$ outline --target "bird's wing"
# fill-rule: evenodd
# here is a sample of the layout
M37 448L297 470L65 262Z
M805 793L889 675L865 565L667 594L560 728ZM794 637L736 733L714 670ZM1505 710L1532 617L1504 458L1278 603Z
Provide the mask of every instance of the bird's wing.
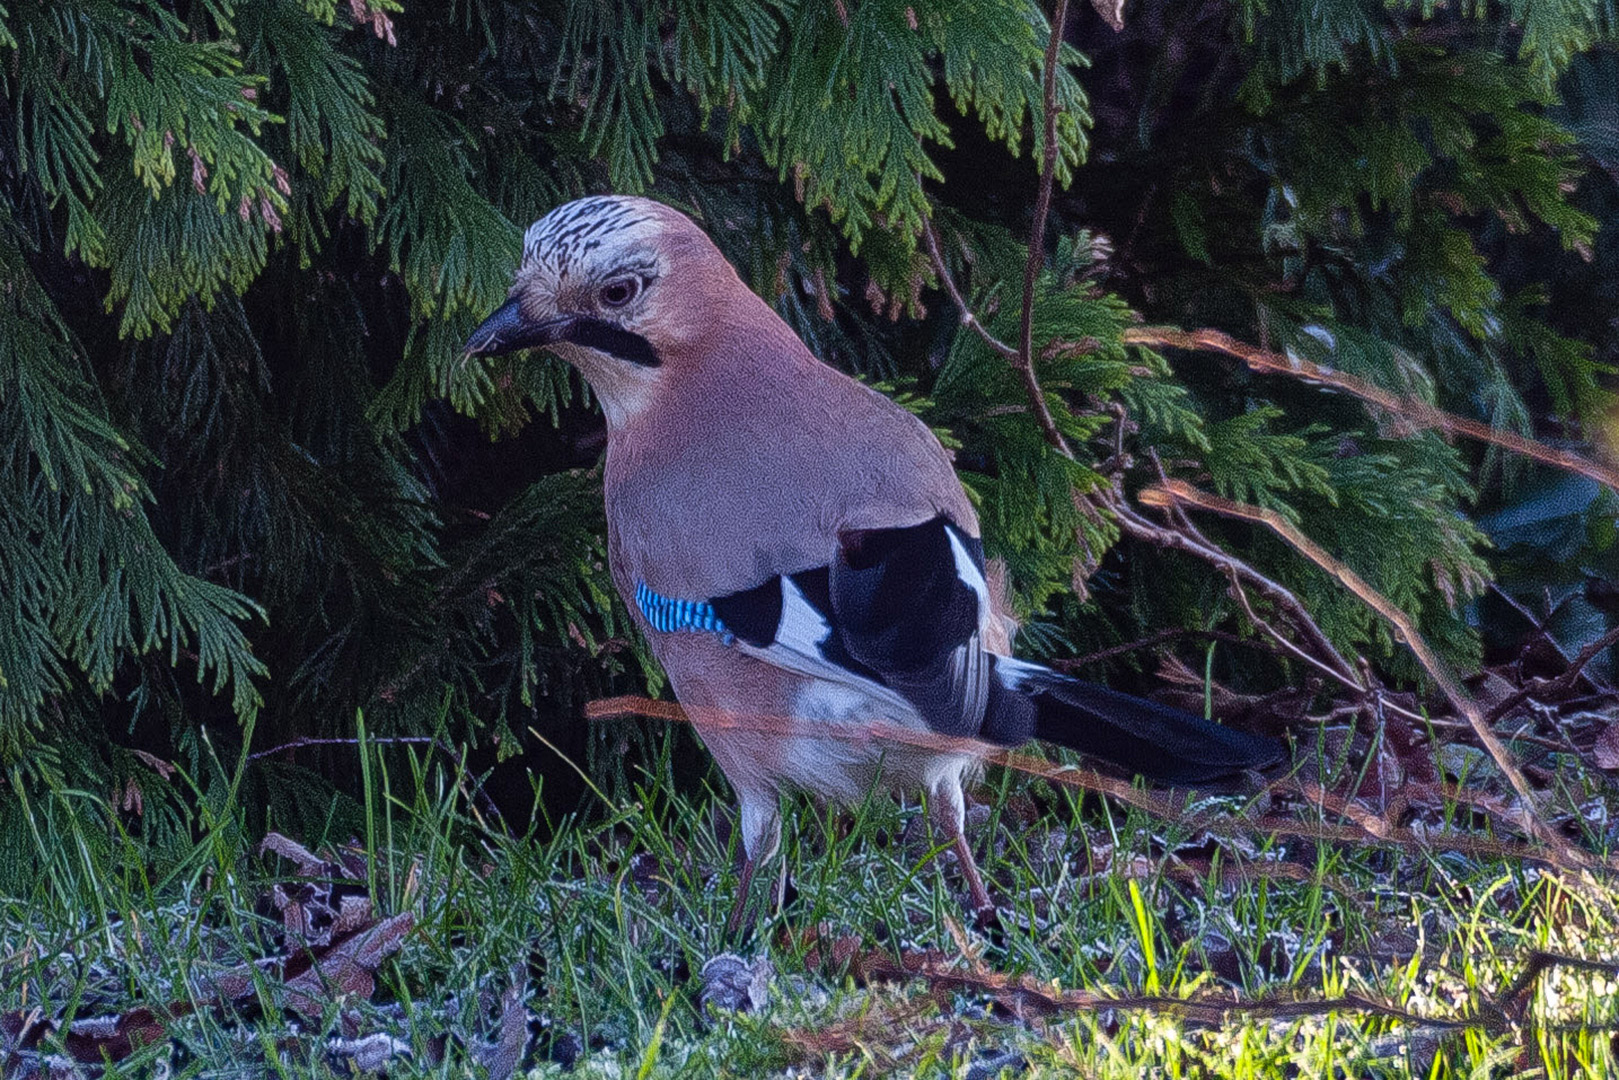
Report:
M728 635L740 650L785 669L851 686L914 712L933 731L952 736L980 736L1003 742L1022 742L1032 731L1032 721L994 677L993 658L982 649L981 627L991 611L980 542L941 516L915 526L841 532L837 555L829 565L769 578L754 587L699 602L666 599L643 587L636 591L636 602L655 631L700 630ZM1020 712L1014 723L1007 711Z
M852 530L839 534L839 556L828 569L827 592L834 630L846 654L910 702L930 729L952 736L976 736L982 723L989 690L989 660L982 647L980 632L990 606L980 543L940 517L912 527Z
M982 627L989 614L989 598L979 542L941 516L916 526L842 532L831 565L768 579L751 588L701 602L667 600L642 588L636 600L654 631L704 631L725 636L740 650L784 669L846 685L917 716L931 731L1015 746L1035 737L1103 758L1141 775L1191 785L1270 765L1283 757L1283 748L1271 740L1230 729L1177 709L1078 680L1033 663L987 653L982 647Z

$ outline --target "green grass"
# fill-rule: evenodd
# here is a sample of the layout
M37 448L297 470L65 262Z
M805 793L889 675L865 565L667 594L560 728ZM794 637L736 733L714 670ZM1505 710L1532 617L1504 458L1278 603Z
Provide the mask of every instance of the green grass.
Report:
M1611 1067L1609 1028L1619 1025L1619 979L1611 972L1553 968L1534 982L1521 1018L1491 1012L1535 949L1599 960L1619 957L1619 894L1607 883L1524 865L1383 847L1270 842L1218 843L1135 810L995 771L979 789L973 837L995 892L1010 902L1003 932L989 937L962 925L962 883L920 809L877 798L847 811L790 802L787 855L799 896L783 913L763 911L743 944L722 933L735 891L734 853L720 842L725 793L674 794L666 758L621 798L600 797L541 841L490 831L444 761L370 746L357 812L332 819L363 822L367 888L383 914L412 910L417 923L381 969L372 995L326 993L316 1018L289 1013L272 974L257 975L255 1008L199 1008L107 1075L148 1076L160 1064L174 1076L336 1075L350 1067L325 1055L327 1037L388 1032L414 1051L389 1063L389 1076L472 1076L470 1043L496 1038L495 1003L515 979L526 980L539 1037L527 1063L535 1076L566 1074L549 1056L576 1042L584 1051L569 1075L593 1077L751 1076L991 1076L984 1062L1021 1060L1025 1076L1317 1077L1573 1075ZM215 764L204 776L145 791L140 821L96 793L59 789L32 796L20 859L34 864L31 886L0 902L0 1013L37 1007L63 1021L188 999L204 1005L201 974L231 970L267 953L274 926L254 905L291 871L278 857L254 855L234 769ZM1206 1007L1074 1008L1040 1013L1028 995L986 990L999 977L1024 977L1044 992L1275 1003L1360 997L1441 1023L1471 1022L1452 1030L1349 1008L1292 1015L1212 1015ZM703 962L729 948L773 963L770 1006L758 1013L705 1016L698 1003ZM865 982L825 958L836 944L866 960L898 950L935 950L934 963L967 979Z

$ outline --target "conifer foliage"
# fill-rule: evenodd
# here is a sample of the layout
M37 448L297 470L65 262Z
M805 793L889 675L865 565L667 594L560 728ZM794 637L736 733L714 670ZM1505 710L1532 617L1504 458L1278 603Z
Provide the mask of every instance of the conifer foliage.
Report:
M1127 4L1122 32L1076 7L1055 69L1052 155L1042 121L1048 12L1031 0L455 0L3 0L0 30L0 758L17 784L138 769L118 747L157 740L180 752L206 727L256 742L347 733L361 708L375 729L514 739L611 685L658 684L605 577L595 426L576 378L538 354L470 364L457 354L468 329L505 296L524 225L563 200L591 191L651 191L698 215L752 283L827 360L883 382L946 436L983 511L989 553L1005 560L1030 650L1064 656L1166 629L1254 631L1220 570L1125 536L1105 498L1172 475L1285 516L1401 606L1463 671L1481 657L1479 592L1490 578L1525 596L1616 576L1612 496L1593 487L1538 510L1539 473L1295 381L1125 342L1137 323L1216 328L1471 418L1580 446L1610 414L1619 289L1616 11L1611 1L1448 5L1170 0ZM1274 538L1211 521L1208 534L1296 593L1334 645L1372 659L1393 682L1418 677L1387 630L1352 594ZM1070 457L1056 452L1013 365L961 322L940 266L993 337L1017 340L1029 216L1041 160L1052 160L1057 189L1032 316L1038 381ZM1302 677L1287 659L1222 658L1220 676L1262 688ZM1602 632L1601 612L1578 597L1572 648Z

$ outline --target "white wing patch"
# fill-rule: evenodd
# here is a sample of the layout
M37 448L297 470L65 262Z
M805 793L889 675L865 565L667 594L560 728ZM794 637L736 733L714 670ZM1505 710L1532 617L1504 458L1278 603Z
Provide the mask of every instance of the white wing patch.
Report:
M961 711L964 718L973 718L974 729L983 716L988 700L988 658L982 650L982 636L985 620L990 617L991 607L987 581L954 528L948 526L944 529L950 545L957 578L976 595L978 602L978 630L952 652L950 668L952 684L959 690Z
M884 712L898 720L916 717L914 707L900 695L880 684L864 678L826 659L820 648L833 634L827 620L804 595L790 577L783 575L781 581L783 606L775 637L771 644L762 648L737 640L734 645L742 651L777 667L854 690L881 703Z
M981 619L988 610L990 605L987 581L953 528L945 528L950 543L958 578L972 590L979 598Z
M975 732L981 723L987 706L989 689L988 677L990 664L988 655L982 650L979 634L974 633L965 643L955 649L951 657L951 676L953 685L960 688L960 706L962 718L971 720Z
M734 646L745 653L783 669L852 690L872 701L883 713L919 727L928 726L916 706L901 693L828 660L823 651L835 633L826 615L817 609L788 575L781 575L782 608L773 640L763 648L737 638ZM965 723L970 717L973 731L981 720L989 698L991 668L1007 661L982 652L981 627L992 615L989 586L983 574L955 528L947 528L955 575L977 597L979 631L954 649L949 659L948 676ZM1035 665L1018 665L1031 673L1044 670ZM1002 681L1009 684L1008 672L1000 671Z
M783 575L780 579L782 585L783 603L782 612L775 639L775 643L797 653L818 654L820 648L830 637L832 630L826 619L808 600L790 577Z
M995 656L994 661L995 673L1003 685L1012 691L1027 692L1033 682L1042 678L1049 678L1053 672L1041 665L1005 656Z

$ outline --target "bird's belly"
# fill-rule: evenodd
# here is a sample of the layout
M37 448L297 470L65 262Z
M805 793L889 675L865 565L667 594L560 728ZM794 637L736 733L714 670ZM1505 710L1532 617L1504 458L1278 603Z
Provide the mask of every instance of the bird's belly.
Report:
M936 749L925 744L931 735L914 711L896 709L892 703L861 692L859 688L821 679L806 679L797 693L793 711L793 733L784 741L774 764L778 782L845 803L858 802L875 788L909 792L934 791L943 780L952 779L959 783L961 776L977 764L974 755Z

